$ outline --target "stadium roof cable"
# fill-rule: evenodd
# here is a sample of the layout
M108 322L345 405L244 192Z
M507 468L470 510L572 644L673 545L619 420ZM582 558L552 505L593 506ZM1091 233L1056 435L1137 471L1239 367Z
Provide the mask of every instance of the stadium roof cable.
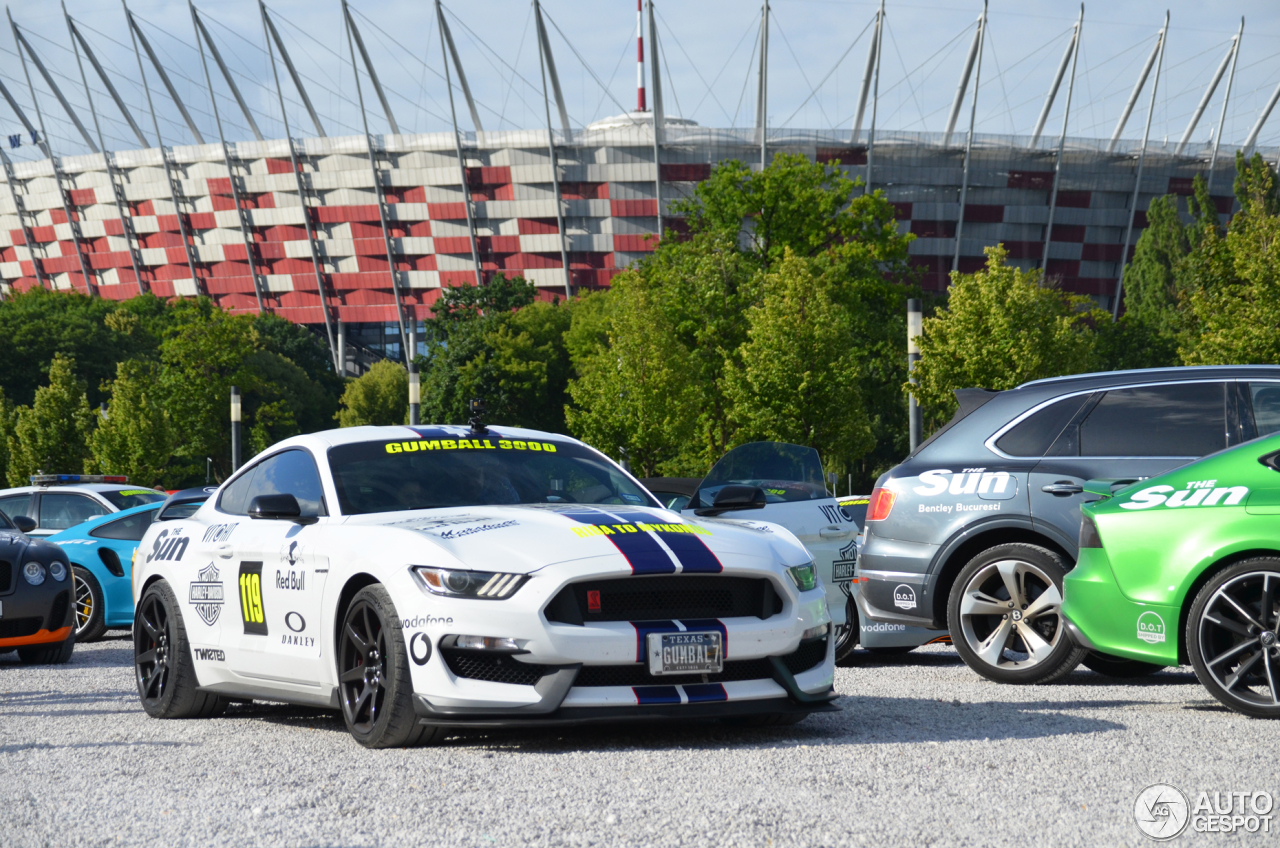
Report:
M832 66L825 76L819 81L816 87L812 86L809 94L784 122L782 126L788 126L794 118L807 103L816 96L817 92L837 70L860 40L874 24L876 20L874 15L863 30L858 34ZM784 42L787 39L783 34ZM791 51L794 58L795 53ZM788 41L789 51L790 46Z

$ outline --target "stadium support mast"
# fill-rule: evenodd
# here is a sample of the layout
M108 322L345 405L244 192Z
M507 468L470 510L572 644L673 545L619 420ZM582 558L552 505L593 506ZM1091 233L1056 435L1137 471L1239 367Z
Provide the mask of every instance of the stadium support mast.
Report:
M967 89L968 83L976 62L980 65L980 53L985 33L985 10L983 16L979 17L977 30L974 35L953 103L950 110L943 139L943 147L949 146L951 139Z
M146 294L141 272L140 255L136 247L136 236L131 219L126 216L123 191L118 179L119 173L112 160L112 155L106 145L77 43L83 41L63 2L61 6L77 61L78 68L102 153L105 168L112 186L115 205L122 230L139 294ZM137 130L130 117L129 124ZM114 89L108 81L108 86L114 94ZM84 43L85 50L89 47Z
M132 23L132 18L127 6L127 0L121 0L130 28L130 34L146 98L164 169L177 222L193 284L200 291L200 281L195 272L195 252L187 230L187 222L184 218L183 210L179 203L179 184L174 178L168 152L165 148L138 44L138 36Z
M1169 25L1169 12L1166 11L1165 23L1160 32L1157 46L1158 57L1144 133L1136 170L1133 193L1129 208L1128 221L1120 259L1120 266L1112 310L1113 320L1118 320L1123 292L1123 283L1128 251L1131 239L1134 219L1138 202L1145 157L1163 63L1163 56Z
M151 147L149 143L120 96L110 78L105 72L89 44L71 18L67 15L67 21L72 37L74 47L78 44L103 83L107 91L143 148ZM102 133L98 132L100 144ZM88 93L87 81L85 85Z
M982 58L987 22L987 0L984 0L984 8L979 20L979 27L977 35L977 58L971 109L970 123L966 139L959 203L959 211L956 230L952 270L957 272L960 255L972 150L976 119L976 109L980 85ZM964 81L967 85L967 72Z
M1208 85L1179 142L1174 152L1174 156L1180 156L1188 143L1222 77L1227 70L1237 52L1240 38L1240 33L1233 37L1228 50ZM1241 29L1242 35L1243 23L1242 18Z
M208 47L213 58L248 124L256 140L262 141L263 137L251 113L217 47L201 18L197 17L197 40L202 35Z
M1236 37L1235 52L1228 77L1227 87L1224 96L1219 124L1214 139L1214 143L1208 168L1207 187L1207 193L1211 194L1214 178L1214 173L1220 145L1222 133L1225 128L1225 121L1234 79L1240 44L1242 40L1244 21L1244 17L1242 16L1240 29Z
M1080 23L1076 24L1072 38L1065 51L1046 97L1045 101L1035 127L1029 147L1033 150L1037 145L1066 71L1076 55L1080 34ZM1083 14L1083 6L1082 4L1081 19Z
M265 2L259 0L260 14L263 20L264 39L266 43L290 156L292 170L302 209L304 223L317 289L319 293L327 338L335 372L339 377L343 376L338 348L335 342L333 327L311 218L311 213L294 144L271 40L267 27Z
M462 196L467 225L476 286L483 285L481 265L478 257L477 238L467 177L465 160L463 155L450 74L449 59L446 50L452 38L446 39L447 27L439 0L435 0L435 9L440 32L442 61L449 103Z
M350 33L363 61L372 86L380 102L392 133L399 134L399 129L388 100L379 80L373 64L364 44L361 34L351 14L349 7L345 2L342 7Z
M0 146L0 164L4 168L5 177L18 218L27 250L30 256L37 283L41 288L53 288L46 280L41 258L36 256L34 235L30 226L22 196L18 190L11 160ZM33 139L37 136L33 126L6 86L0 80L0 93L25 127Z
M643 9L643 0L637 0L637 112L647 112L644 68Z
M6 6L6 10L15 41L15 46L19 55L23 57L23 51L25 47L25 55L30 57L51 91L82 136L85 142L94 153L99 153L98 149L87 130L38 56L14 21ZM23 61L25 72L26 64L25 57Z
M540 70L544 97L544 107L548 137L548 146L557 222L557 231L562 262L566 298L572 298L571 271L566 242L567 236L564 221L556 151L550 111L548 89L548 69L559 107L567 141L571 138L567 115L561 94L541 11L539 0L533 0L534 17L539 45Z
M86 293L92 297L97 295L86 266L80 228L77 217L73 215L69 200L69 195L65 188L59 159L53 154L46 130L42 112L23 52L24 47L83 134L84 129L70 109L61 93L56 87L26 40L21 34L6 6L6 12L15 40L15 47L22 61L22 65L39 126L39 146L50 162L67 225L70 229ZM98 151L90 139L90 146L94 152Z
M1107 147L1106 152L1112 153L1134 108L1152 68L1157 60L1164 43L1165 31L1161 30L1157 36L1157 41L1143 68L1127 102Z
M655 175L655 189L657 236L661 239L663 228L663 208L661 162L661 150L662 138L665 128L665 120L661 88L658 37L653 2L648 0L648 20L650 36L650 51L652 71L653 103L653 132Z
M192 0L188 0L195 38L200 53L204 75L209 93L213 114L218 131L220 143L228 176L231 193L241 232L254 292L260 314L264 312L262 287L254 257L252 239L249 232L250 221L247 211L242 204L237 177L234 171L229 148L222 125L206 57L199 32L198 15Z
M196 124L192 119L162 64L144 33L138 25L131 12L126 5L125 12L132 36L145 50L163 85L182 116L189 130L197 143L202 145L206 143ZM152 108L154 118L154 105Z
M768 0L764 0L759 38L761 51L759 63L758 90L756 126L759 133L760 153L760 164L762 171L767 165L767 126L768 86L768 58L769 18L770 10Z
M479 133L483 132L483 128L476 104L472 94L449 27L447 21L442 12L438 12L438 20L441 27L443 36L453 62L453 66L458 76L458 84L461 89L469 109L475 131Z
M300 76L292 62L286 47L275 26L269 14L266 17L267 27L294 84L295 88L300 96L319 137L327 137L324 129L307 93Z
M885 11L885 2L882 0L878 15L875 37L875 49L876 55L872 101L872 110L867 149L867 160L866 183L864 189L865 194L871 193L872 188L874 149L876 125L878 109L878 92L880 69L880 57L881 53Z
M406 365L413 359L409 348L402 294L396 269L388 225L388 209L377 164L373 138L369 131L367 114L360 82L359 70L347 6L347 0L342 0L342 7L350 55L370 167L388 268L396 305L398 326L401 343L401 349Z
M1084 4L1081 3L1080 13L1073 37L1071 68L1071 76L1064 108L1062 129L1059 139L1055 158L1054 175L1049 201L1048 217L1045 231L1041 267L1042 271L1046 272L1049 255L1064 149L1072 101L1083 21ZM1047 116L1047 104L1043 117ZM1034 139L1031 147L1035 146ZM1056 84L1053 89L1056 93ZM1051 92L1050 102L1053 96Z
M860 92L859 99L852 128L851 143L856 144L861 128L877 62L882 9L878 9L876 15L875 30L869 46Z

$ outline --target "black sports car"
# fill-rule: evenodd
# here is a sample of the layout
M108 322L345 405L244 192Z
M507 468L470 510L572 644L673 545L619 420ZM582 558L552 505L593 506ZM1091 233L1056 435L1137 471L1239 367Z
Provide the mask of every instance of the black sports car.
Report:
M25 532L35 525L27 516L17 516L12 519L0 512L0 654L15 650L24 663L64 663L70 660L75 644L71 574L66 555L58 545L27 536Z

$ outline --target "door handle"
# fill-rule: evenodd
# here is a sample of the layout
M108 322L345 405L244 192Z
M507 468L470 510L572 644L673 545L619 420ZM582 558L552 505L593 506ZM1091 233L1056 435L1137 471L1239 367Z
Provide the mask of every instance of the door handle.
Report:
M851 534L851 528L842 527L833 525L819 530L819 535L823 538L829 539L844 538Z
M1083 493L1083 486L1070 481L1060 480L1042 487L1042 491L1057 496L1066 496Z
M231 558L233 554L233 549L231 543L219 544L215 549L219 557L224 558Z

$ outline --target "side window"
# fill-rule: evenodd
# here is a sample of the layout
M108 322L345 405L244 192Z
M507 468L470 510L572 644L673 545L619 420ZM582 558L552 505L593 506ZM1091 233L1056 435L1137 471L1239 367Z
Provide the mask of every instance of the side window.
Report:
M1054 402L1027 417L999 438L995 444L998 449L1009 456L1038 458L1044 455L1090 395L1084 394Z
M90 536L97 538L138 542L142 539L158 510L150 509L113 521L104 524L90 532Z
M22 515L34 518L31 512L31 506L32 498L30 494L24 494L0 499L0 510L11 519L16 516Z
M245 514L254 497L270 494L291 494L297 499L303 515L326 515L320 478L314 461L307 451L294 449L277 454L262 461L245 477L250 479L243 485L243 491L238 491L241 481L228 488L221 498L219 505L224 511ZM234 492L237 509L229 509L229 501Z
M260 466L256 466L246 471L223 491L219 498L218 509L226 513L242 515L246 514L250 498L249 491Z
M1280 431L1280 384L1274 383L1249 383L1249 391L1257 436L1267 435ZM3 502L0 502L0 509L3 509Z
M1199 457L1226 448L1225 392L1223 382L1171 384L1108 391L1080 426L1080 455L1103 457Z
M91 518L109 513L107 508L88 497L77 494L44 492L40 500L39 515L39 527L44 530L63 530L81 523Z

